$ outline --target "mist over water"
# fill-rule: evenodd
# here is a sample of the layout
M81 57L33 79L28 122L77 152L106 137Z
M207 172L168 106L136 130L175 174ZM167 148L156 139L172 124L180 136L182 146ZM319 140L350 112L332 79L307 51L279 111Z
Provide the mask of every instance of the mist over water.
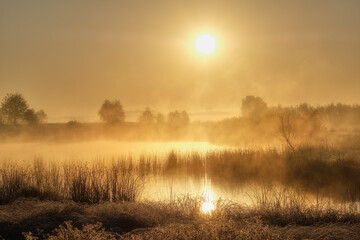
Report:
M210 122L190 121L187 111L171 111L166 117L147 108L140 115L137 122L124 122L125 115L121 103L117 100L105 100L99 111L99 117L105 123L83 123L76 121L54 124L44 123L46 113L30 109L21 94L9 94L5 98L2 109L4 114L0 128L0 164L3 187L14 185L15 189L5 194L4 201L10 201L30 189L35 189L41 194L53 194L58 198L91 203L111 201L132 201L139 200L170 201L183 197L219 200L223 199L248 205L272 203L281 199L286 202L292 202L291 196L297 196L300 203L306 202L357 203L360 199L360 145L358 128L360 120L360 105L332 104L315 107L305 103L297 106L270 106L260 97L248 96L243 99L241 109L241 116ZM13 102L23 106L24 114L13 115L11 111ZM206 203L208 207L212 206L212 200ZM18 184L19 175L23 185Z
M41 158L45 160L58 161L62 162L64 161L75 160L85 162L90 162L103 159L107 161L121 157L138 159L142 155L155 155L162 158L171 151L179 153L185 153L198 152L202 154L212 150L220 150L229 148L231 147L219 146L206 142L135 142L113 141L109 140L107 141L70 142L61 143L57 142L53 143L44 142L8 143L0 143L0 157L4 159L30 161L36 158Z
M109 141L70 142L64 143L59 142L49 143L45 142L31 143L0 143L0 162L2 171L7 171L9 165L35 171L40 164L42 170L56 168L60 171L63 178L67 178L66 173L61 169L69 166L75 169L84 167L92 172L99 168L110 170L119 165L126 167L130 173L140 177L142 182L141 189L138 199L156 201L171 201L182 197L198 198L210 193L215 200L226 200L251 206L261 200L261 195L266 195L267 201L280 195L294 191L303 194L305 202L313 203L319 200L333 203L345 201L359 201L359 192L356 188L357 180L351 184L354 188L340 190L330 177L335 174L333 169L329 172L319 173L319 168L332 168L333 163L341 159L336 159L329 163L327 159L321 160L317 154L321 154L321 150L315 149L304 149L293 155L274 148L259 148L255 149L213 145L207 142L133 142ZM354 159L348 164L339 165L346 174L354 175L358 170L352 168L353 164L358 164L358 160ZM354 181L351 177L347 180L342 173L338 173L341 181ZM300 170L305 176L296 176ZM302 157L301 163L295 159Z
M112 141L90 141L88 142L49 143L43 142L31 143L4 143L0 144L0 165L18 165L31 166L36 159L44 160L45 164L59 164L57 165L68 164L78 165L85 164L90 165L101 163L107 165L120 159L136 165L143 159L148 159L148 161L158 161L158 164L165 165L167 160L167 156L172 152L180 155L190 155L193 153L204 155L210 151L219 151L233 148L230 147L214 145L207 142L134 142ZM168 177L148 175L145 180L145 185L143 190L142 199L147 200L167 200L186 195L194 197L202 196L204 189L204 179L193 179L188 176L176 176ZM214 190L215 195L220 197L221 193L217 194Z

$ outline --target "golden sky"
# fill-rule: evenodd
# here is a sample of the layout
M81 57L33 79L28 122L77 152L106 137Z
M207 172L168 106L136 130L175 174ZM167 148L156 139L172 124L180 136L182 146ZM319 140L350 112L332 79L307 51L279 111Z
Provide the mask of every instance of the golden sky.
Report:
M119 99L127 111L141 110L148 106L165 113L169 110L185 109L200 116L205 116L207 111L240 113L241 98L247 95L260 95L269 105L303 103L321 104L333 102L360 103L360 0L312 0L290 1L286 0L212 1L91 1L38 1L5 1L0 1L0 98L9 92L21 92L33 108L46 110L50 121L64 121L75 118L92 121L97 119L96 113L105 98ZM216 51L204 57L193 49L196 36L205 32L213 35L217 41Z

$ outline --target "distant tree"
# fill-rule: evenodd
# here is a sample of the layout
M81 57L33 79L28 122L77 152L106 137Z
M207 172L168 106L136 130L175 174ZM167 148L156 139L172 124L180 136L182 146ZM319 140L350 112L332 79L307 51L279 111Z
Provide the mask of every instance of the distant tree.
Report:
M155 120L155 116L154 115L149 107L147 107L142 113L139 118L138 121L139 123L144 124L153 124Z
M24 114L24 115L23 119L28 123L33 125L36 124L40 124L44 123L47 117L46 113L42 110L37 111L37 112L33 109L27 109Z
M172 128L177 128L184 127L188 126L189 122L190 122L189 117L186 111L178 112L180 111L173 111L168 114L168 120L167 118L168 125Z
M70 121L66 123L67 127L71 128L75 128L80 126L80 122L76 120L70 120Z
M258 120L266 113L268 109L267 105L263 99L259 97L251 96L246 96L242 101L241 111L243 116L246 117L250 118L254 120Z
M162 113L158 113L155 118L156 124L161 125L163 125L165 122L165 117Z
M37 121L37 117L34 109L27 109L24 113L23 119L28 123L33 125L38 123Z
M280 133L283 139L289 148L292 152L295 152L294 139L295 141L295 125L293 117L290 110L286 109L285 109L281 111L280 110L278 115L280 126Z
M297 107L299 112L302 114L313 114L315 111L313 107L307 103L303 103L301 104Z
M15 124L17 124L18 120L24 118L24 115L28 108L28 104L21 94L17 93L8 93L5 97L1 105L1 111L4 118L9 122Z
M111 101L107 100L105 100L100 109L98 113L100 117L101 120L107 123L114 123L123 122L125 118L125 114L122 106L118 100Z
M47 114L43 111L45 110L40 110L36 112L36 115L38 123L41 124L45 123L47 119Z
M4 125L5 125L3 116L1 110L0 112L0 127Z

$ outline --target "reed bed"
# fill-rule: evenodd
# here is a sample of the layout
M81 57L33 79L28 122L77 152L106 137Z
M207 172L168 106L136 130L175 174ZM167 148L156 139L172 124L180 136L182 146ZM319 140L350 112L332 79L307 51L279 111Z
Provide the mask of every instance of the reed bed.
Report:
M138 159L122 157L107 159L98 158L90 162L78 161L71 161L61 162L47 161L36 157L32 163L21 164L4 161L0 169L0 204L6 204L20 197L37 197L50 200L67 199L82 203L95 203L119 201L134 201L139 200L147 179L156 178L165 179L169 178L174 179L184 178L204 179L205 175L214 185L230 188L236 186L255 184L259 186L283 186L290 188L301 189L317 199L326 196L340 202L355 202L360 200L360 156L354 153L342 152L337 149L305 146L298 149L294 152L281 151L274 149L220 150L203 153L196 152L182 153L171 151L167 154L161 155L140 155Z
M87 203L92 204L109 201L136 201L140 196L143 185L143 179L136 172L133 168L132 164L119 161L108 164L95 163L91 164L81 163L71 163L59 164L52 162L50 163L38 158L32 164L26 166L12 165L5 165L0 170L0 204L6 204L20 197L38 197L42 199L54 200L69 199L79 203Z

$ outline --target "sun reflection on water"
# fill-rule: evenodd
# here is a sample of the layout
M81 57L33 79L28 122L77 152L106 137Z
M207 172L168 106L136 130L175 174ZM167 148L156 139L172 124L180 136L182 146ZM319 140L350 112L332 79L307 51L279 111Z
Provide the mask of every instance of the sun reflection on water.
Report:
M211 214L215 209L214 201L212 192L210 191L212 190L208 190L203 193L203 197L202 210L204 214L208 214L211 215Z

